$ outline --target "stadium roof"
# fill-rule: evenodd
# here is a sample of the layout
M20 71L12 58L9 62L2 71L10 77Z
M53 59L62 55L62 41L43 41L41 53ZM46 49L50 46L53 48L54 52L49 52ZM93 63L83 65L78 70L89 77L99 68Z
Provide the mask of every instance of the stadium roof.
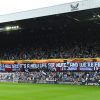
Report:
M38 17L51 15L58 14L71 12L84 10L88 9L99 8L100 6L100 0L83 0L83 1L68 3L69 4L64 4L50 7L44 8L33 10L21 12L11 14L3 15L0 16L0 23L8 22L13 21L21 20L26 19L34 18ZM95 15L95 14L93 11L94 15ZM99 18L99 15L98 16Z
M43 12L43 9L48 9L50 8L45 8L38 10L33 10L33 12L36 12L40 11L41 12L41 16L36 13L32 14L33 13L29 13L34 17L26 18L25 15L27 13L32 12L32 11L25 12L7 15L4 15L5 17L1 16L0 20L3 18L5 18L4 23L3 20L0 24L0 44L2 47L6 47L15 46L20 45L19 44L24 46L28 45L27 46L34 44L32 45L36 46L36 47L41 45L45 47L46 46L49 44L51 48L51 44L53 44L54 47L58 45L58 46L64 44L66 45L67 42L79 41L79 42L82 41L85 43L84 41L89 41L90 43L93 39L93 43L96 39L96 41L100 40L100 34L99 36L100 30L100 8L99 6L93 7L95 6L88 7L88 4L85 5L87 5L87 9L80 9L80 6L82 2L76 2L78 3L73 3L65 4L58 7L64 6L67 7L66 5L69 5L69 11L68 13L66 8L65 11L65 12L55 9L57 10L53 11L58 13L53 13L49 11L49 13L45 12ZM87 2L87 4L89 0L87 0L83 2L83 4ZM23 18L22 19L18 19L23 16ZM12 20L10 16L14 17L13 18ZM6 18L6 16L9 19L8 21ZM52 9L56 7L51 7ZM18 14L19 16L14 16ZM92 5L93 1L92 3L89 3ZM42 15L44 13L46 15ZM16 17L16 21L14 18ZM56 12L58 11L60 11L60 12ZM98 1L100 0L96 0ZM47 15L48 13L48 17ZM57 40L59 41L56 41Z

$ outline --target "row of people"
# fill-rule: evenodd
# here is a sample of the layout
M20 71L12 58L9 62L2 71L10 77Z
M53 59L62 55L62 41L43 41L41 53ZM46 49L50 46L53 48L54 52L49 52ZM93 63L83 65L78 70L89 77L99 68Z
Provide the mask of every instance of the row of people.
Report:
M81 46L80 48L78 45L75 46L66 48L64 47L50 49L46 48L48 49L44 48L26 48L20 49L22 48L17 48L11 49L11 48L4 50L0 50L0 59L3 60L19 60L17 59L21 60L20 59L24 60L39 59L48 59L55 58L53 59L58 58L93 58L100 57L100 55L94 48L84 47Z
M24 72L8 73L0 73L0 80L12 81L16 82L14 81L20 81L18 82L22 81L25 82L23 81L28 81L28 82L30 81L34 83L45 82L45 83L48 82L52 81L53 82L59 82L57 83L62 82L72 82L73 84L77 84L79 82L83 83L87 83L91 81L92 82L100 82L100 73L98 72L47 72L41 71L39 72Z

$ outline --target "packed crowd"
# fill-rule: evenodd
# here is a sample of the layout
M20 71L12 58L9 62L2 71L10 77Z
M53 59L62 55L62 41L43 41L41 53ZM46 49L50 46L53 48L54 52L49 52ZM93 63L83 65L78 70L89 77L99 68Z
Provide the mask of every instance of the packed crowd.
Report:
M9 48L5 50L1 50L3 51L0 50L0 58L2 60L18 60L16 59L22 60L20 59L24 60L39 59L44 59L59 58L91 58L100 57L100 54L96 51L94 47L86 46L78 45L74 45L76 46L72 46L64 47L50 49L52 48L49 49L41 48L15 48L13 49Z
M40 83L53 83L68 82L73 82L70 84L77 84L79 83L84 84L82 83L87 84L89 82L95 82L99 83L100 81L100 73L98 72L47 72L41 71L39 72L30 72L26 73L28 72L24 72L8 73L0 73L0 82L2 79L2 81L6 80L6 81L21 82L25 82Z
M72 82L72 84L78 84L78 82L85 83L90 81L93 82L98 82L100 79L100 73L98 72L45 72L41 71L43 72L31 72L30 74L22 73L19 75L19 80L25 80L23 81L27 80L30 81L28 80L33 80L33 81L38 83L38 82L42 81L43 83L43 81L48 82L57 82L55 83L64 82Z

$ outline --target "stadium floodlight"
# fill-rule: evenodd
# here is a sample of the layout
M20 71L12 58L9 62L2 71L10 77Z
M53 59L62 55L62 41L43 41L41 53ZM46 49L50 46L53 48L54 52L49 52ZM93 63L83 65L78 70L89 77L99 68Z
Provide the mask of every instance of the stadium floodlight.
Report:
M96 15L99 17L100 19L100 15Z
M10 31L12 29L10 28L12 27L9 26L5 27L6 32L7 31Z
M3 31L8 31L19 30L20 28L18 25L16 26L6 26Z
M17 24L16 28L19 29L19 26Z

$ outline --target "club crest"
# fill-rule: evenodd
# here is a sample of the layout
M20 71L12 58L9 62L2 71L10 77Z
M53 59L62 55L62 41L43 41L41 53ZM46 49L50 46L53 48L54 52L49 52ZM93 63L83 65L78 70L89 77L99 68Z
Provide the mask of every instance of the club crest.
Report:
M79 4L79 3L75 4L72 4L70 5L71 9L71 11L78 10Z

